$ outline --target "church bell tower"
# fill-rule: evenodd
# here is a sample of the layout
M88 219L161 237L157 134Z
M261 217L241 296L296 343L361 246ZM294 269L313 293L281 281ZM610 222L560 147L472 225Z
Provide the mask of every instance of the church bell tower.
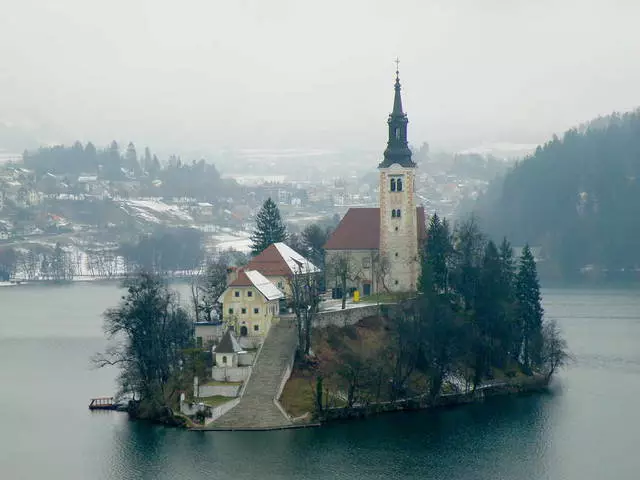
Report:
M396 68L395 88L393 109L388 119L388 140L383 160L378 166L380 177L379 191L380 213L380 254L389 260L389 273L385 283L391 291L416 291L419 272L418 245L418 220L414 193L416 168L407 139L408 116L403 112L399 72Z

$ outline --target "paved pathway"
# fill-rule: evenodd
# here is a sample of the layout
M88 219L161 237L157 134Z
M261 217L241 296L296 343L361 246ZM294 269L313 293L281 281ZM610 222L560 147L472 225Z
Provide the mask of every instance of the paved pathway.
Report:
M270 330L257 360L243 396L237 406L209 425L210 427L229 428L274 428L287 426L292 424L276 406L273 401L281 382L282 376L293 354L297 344L297 331L292 319L286 318L281 318L280 322L272 326Z

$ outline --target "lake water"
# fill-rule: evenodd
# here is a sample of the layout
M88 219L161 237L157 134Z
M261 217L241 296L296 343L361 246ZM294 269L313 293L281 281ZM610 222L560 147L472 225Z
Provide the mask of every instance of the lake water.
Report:
M502 399L446 411L390 414L365 421L335 424L317 429L269 432L190 432L127 421L127 415L115 412L90 413L86 407L89 397L113 394L115 370L91 370L89 357L104 346L101 312L116 304L122 292L109 284L79 284L71 286L0 287L0 478L5 479L246 479L477 479L640 479L640 414L637 407L640 396L640 291L543 290L546 315L557 318L578 361L559 375L553 393Z

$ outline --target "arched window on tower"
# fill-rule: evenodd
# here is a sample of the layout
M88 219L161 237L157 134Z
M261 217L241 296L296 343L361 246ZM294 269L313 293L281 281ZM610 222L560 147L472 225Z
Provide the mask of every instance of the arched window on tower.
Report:
M401 131L399 127L397 127L395 131L395 134L396 140L400 140L401 136Z
M396 182L396 190L399 192L401 192L403 188L403 184L402 179L398 178Z
M399 209L397 209L396 213L396 217L400 218L401 216L401 210Z
M396 179L394 178L393 177L390 181L390 191L392 191L392 192L396 191Z
M395 218L396 216L396 210L394 209L392 209L392 218Z

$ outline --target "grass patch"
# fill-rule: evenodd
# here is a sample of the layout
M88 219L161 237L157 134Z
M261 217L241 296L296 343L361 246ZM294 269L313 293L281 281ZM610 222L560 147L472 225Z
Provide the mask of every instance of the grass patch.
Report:
M298 417L308 413L313 413L315 409L314 400L315 376L310 372L306 370L300 371L299 370L294 372L286 384L281 397L280 402L285 411L294 417Z
M210 396L208 397L200 397L195 400L196 403L202 402L206 405L212 407L217 407L234 399L230 397L216 396Z

